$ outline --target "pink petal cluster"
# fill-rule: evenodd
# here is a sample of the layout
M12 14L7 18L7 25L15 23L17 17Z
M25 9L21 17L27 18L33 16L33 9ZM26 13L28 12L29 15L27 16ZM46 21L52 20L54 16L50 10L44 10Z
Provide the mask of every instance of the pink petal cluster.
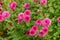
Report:
M34 0L34 2L37 2L37 0Z
M21 23L23 19L24 21L25 22L30 22L31 18L30 16L31 12L30 10L25 10L24 13L22 13L18 14L18 23Z
M17 3L15 2L11 2L10 4L10 8L14 11L16 9Z
M24 13L26 15L30 15L31 13L31 11L29 10L25 10Z
M32 29L31 29L29 33L30 36L35 36L36 35L36 31Z
M38 30L38 26L34 26L36 25L32 26L31 30L32 29L36 31Z
M39 19L38 18L35 22L36 25L40 26L41 24L41 20Z
M0 15L0 22L2 22L4 20L2 15Z
M23 7L25 8L29 8L30 6L30 4L28 3L24 3Z
M60 22L60 15L57 19L58 22Z
M51 25L51 20L48 18L44 18L46 19L42 20L41 24L43 25L41 26L48 27Z
M37 32L38 28L38 26L33 25L31 29L25 33L31 36L35 36Z
M48 26L52 25L51 24L51 20L49 18L45 18L44 20L37 19L35 22L35 23L32 27L27 33L26 31L26 35L28 32L28 35L33 36L37 35L37 33L39 37L43 37L46 36L47 32L48 34ZM43 28L38 32L39 29L38 28L39 26L43 26Z
M2 14L2 7L0 7L0 14Z
M3 18L8 18L10 15L11 14L7 11L4 11L2 14Z
M18 14L18 23L21 23L23 19L23 13L19 13L21 14Z
M38 35L39 37L43 37L47 34L48 30L48 29L49 28L45 27L41 29Z
M8 11L4 11L1 15L0 13L0 21L1 23L4 19L9 17L10 15Z
M23 19L25 22L30 22L31 18L29 15L25 15L24 14Z
M45 5L47 4L47 0L40 0L40 4Z

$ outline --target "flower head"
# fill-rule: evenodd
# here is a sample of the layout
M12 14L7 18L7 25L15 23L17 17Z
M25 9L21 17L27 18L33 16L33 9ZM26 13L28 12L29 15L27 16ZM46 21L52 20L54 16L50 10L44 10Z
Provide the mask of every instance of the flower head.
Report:
M8 18L10 15L11 14L7 11L4 11L2 14L3 18Z
M41 24L42 22L42 26L47 27L49 27L51 24L51 20L48 18L44 18L46 19L42 20Z
M14 11L16 8L17 3L15 2L11 2L10 4L10 8Z
M25 7L23 8L29 8L30 6L30 4L29 3L25 3L23 6Z
M47 0L40 0L40 4L45 5L47 4Z
M38 35L40 37L44 37L45 35L44 31L42 30L41 29Z
M42 29L46 34L48 32L48 28L47 27L43 27Z
M29 10L25 10L24 14L26 15L30 15L31 13L31 11Z
M38 26L34 26L36 25L32 26L32 30L38 31L36 30L38 30Z
M2 22L4 18L2 17L4 16L0 15L0 22Z
M35 22L35 24L39 26L40 24L41 26L41 20L39 19L38 18Z
M2 7L0 7L0 15L2 12Z
M29 22L31 19L32 18L28 15L25 15L24 14L23 19L25 22Z
M29 35L30 31L31 30L27 30L26 33L26 35Z
M60 22L60 15L57 19L58 22Z
M35 36L36 35L36 31L31 29L29 35L31 36Z

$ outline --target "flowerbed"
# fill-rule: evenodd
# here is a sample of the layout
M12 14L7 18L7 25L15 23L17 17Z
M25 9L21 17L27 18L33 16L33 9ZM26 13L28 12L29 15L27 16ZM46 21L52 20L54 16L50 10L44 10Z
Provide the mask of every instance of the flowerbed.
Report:
M0 40L60 40L60 30L59 32L60 28L60 0L0 0Z

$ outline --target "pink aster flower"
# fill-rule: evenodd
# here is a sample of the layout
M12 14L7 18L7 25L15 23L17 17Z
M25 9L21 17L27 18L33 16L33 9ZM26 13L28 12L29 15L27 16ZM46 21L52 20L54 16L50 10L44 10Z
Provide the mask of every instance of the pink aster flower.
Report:
M29 22L31 19L32 18L28 15L25 15L24 14L23 19L25 22Z
M34 0L34 2L37 2L37 0Z
M21 14L18 14L18 23L21 23L23 19L23 13L19 13Z
M29 3L25 3L23 6L25 7L23 8L29 8L30 6L30 4Z
M40 4L45 5L47 4L47 0L40 0Z
M51 24L51 20L48 18L44 18L46 19L42 20L41 24L42 22L42 26L47 27L49 27Z
M14 11L16 9L17 3L15 2L11 2L10 4L10 8Z
M42 29L46 34L48 32L48 28L47 27L43 27Z
M38 18L35 22L35 24L39 26L40 24L41 26L41 20L39 19Z
M31 11L29 10L25 10L24 14L29 15L31 14Z
M2 40L8 40L6 38L2 38Z
M4 21L3 20L3 16L1 14L0 16L0 22Z
M18 23L21 23L22 22L22 18L20 16L18 19Z
M36 31L31 29L29 35L31 36L35 36L36 35Z
M44 31L42 30L41 29L38 35L40 37L44 37L45 35Z
M19 13L18 16L18 18L21 17L23 18L24 13Z
M7 11L4 11L2 14L3 18L8 18L10 15L11 14Z
M32 30L38 31L36 30L38 30L38 26L34 26L36 25L32 26Z
M2 12L2 7L0 7L0 15Z
M26 33L26 35L29 35L30 31L31 30L27 30Z
M57 19L58 22L60 22L60 15Z

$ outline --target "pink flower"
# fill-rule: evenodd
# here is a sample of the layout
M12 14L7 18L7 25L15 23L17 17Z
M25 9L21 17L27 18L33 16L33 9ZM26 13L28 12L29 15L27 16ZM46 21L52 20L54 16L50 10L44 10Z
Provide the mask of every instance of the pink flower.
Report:
M25 3L23 6L25 7L23 8L29 8L30 6L30 4L29 3Z
M25 10L24 14L26 15L30 15L31 13L31 11L29 10Z
M58 22L60 22L60 15L57 19Z
M4 21L3 20L3 16L1 14L0 16L0 22Z
M36 25L32 26L32 30L38 31L36 30L38 30L38 26L34 26Z
M38 18L35 22L35 24L39 26L40 24L41 26L41 20L39 19Z
M16 8L17 3L15 2L11 2L10 4L10 8L14 11Z
M22 18L20 16L18 19L18 23L21 23L22 22Z
M24 15L23 18L25 22L30 22L31 18L29 15Z
M29 36L30 35L31 36L35 36L36 35L36 31L34 30L30 30Z
M51 24L51 20L48 18L44 18L46 19L42 20L41 24L42 22L42 26L47 27L49 27Z
M8 40L6 38L2 38L2 40Z
M40 4L45 5L47 4L47 0L40 0Z
M31 30L27 30L26 33L26 35L29 35L30 31Z
M37 0L34 0L34 2L37 2Z
M20 13L19 15L18 13L18 17L22 17L23 18L24 13Z
M43 27L42 29L46 34L48 32L48 28L47 27Z
M18 23L21 23L23 19L23 13L19 13L21 14L18 14Z
M41 29L38 35L40 37L44 37L45 35L44 31L42 30Z
M8 11L4 11L2 14L3 18L8 18L10 15Z
M2 7L0 7L0 15L2 12Z

